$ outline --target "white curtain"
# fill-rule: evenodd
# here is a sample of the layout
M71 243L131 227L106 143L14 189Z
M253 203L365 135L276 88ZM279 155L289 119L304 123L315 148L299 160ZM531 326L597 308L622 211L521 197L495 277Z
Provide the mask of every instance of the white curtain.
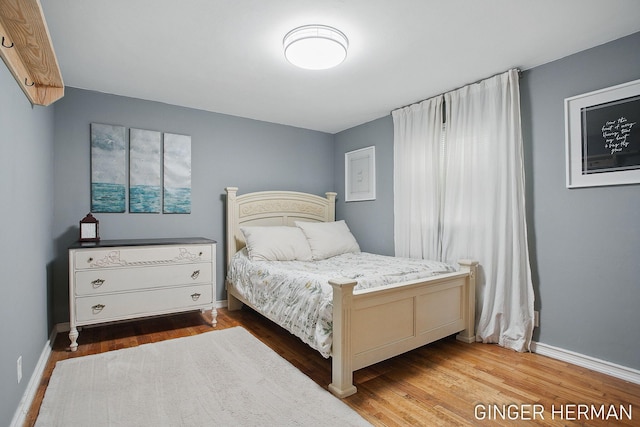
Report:
M429 259L441 259L441 248L440 221L442 204L440 186L442 139L442 95L392 112L394 123L394 238L396 256Z
M429 203L439 199L439 229L440 259L451 263L461 258L471 258L480 261L481 271L477 288L477 322L476 334L479 341L494 343L519 351L528 351L533 330L533 305L534 299L529 262L525 213L524 181L518 76L516 69L443 95L445 106L445 118L444 135L439 164L438 185L427 189L423 198ZM395 152L402 151L395 161L394 184L396 201L409 197L404 193L404 183L412 178L398 169L402 169L401 160L413 156L405 151L407 144L399 132L394 140ZM407 246L403 239L407 234L396 235L397 250ZM400 113L394 112L394 129L400 125ZM433 144L430 138L423 138L422 143L429 147ZM406 212L395 218L396 227ZM396 203L396 212L407 208ZM443 128L434 117L433 126ZM411 233L422 233L425 229L414 229ZM417 256L416 252L409 252L409 256ZM422 138L414 134L411 139Z

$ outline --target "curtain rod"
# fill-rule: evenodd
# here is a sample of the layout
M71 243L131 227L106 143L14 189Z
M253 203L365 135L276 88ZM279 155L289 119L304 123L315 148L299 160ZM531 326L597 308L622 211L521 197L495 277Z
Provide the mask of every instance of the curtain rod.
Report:
M402 109L408 107L412 105L418 104L424 101L435 97L440 96L446 93L455 91L467 86L471 86L472 85L477 84L485 80L495 77L511 70L516 70L520 78L522 71L520 68L512 68L505 71L477 80L474 82L463 85L442 93L405 105L391 110L391 112Z

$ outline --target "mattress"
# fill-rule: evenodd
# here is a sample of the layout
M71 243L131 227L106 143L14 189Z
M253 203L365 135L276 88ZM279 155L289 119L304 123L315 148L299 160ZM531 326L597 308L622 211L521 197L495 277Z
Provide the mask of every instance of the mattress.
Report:
M332 341L332 289L327 280L334 278L344 278L357 280L355 290L371 288L424 278L456 271L454 266L435 261L393 257L362 252L348 253L317 261L250 261L245 248L234 255L228 269L227 280L233 283L238 292L257 310L289 331L326 357L330 357Z

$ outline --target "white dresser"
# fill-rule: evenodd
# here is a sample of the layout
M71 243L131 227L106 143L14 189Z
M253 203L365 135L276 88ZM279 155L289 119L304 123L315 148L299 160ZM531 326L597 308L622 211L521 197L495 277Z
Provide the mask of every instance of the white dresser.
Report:
M194 310L211 310L213 327L215 326L217 313L215 307L216 276L215 261L216 241L202 238L183 238L178 239L115 240L92 243L77 243L69 248L70 350L77 350L78 327L86 325Z

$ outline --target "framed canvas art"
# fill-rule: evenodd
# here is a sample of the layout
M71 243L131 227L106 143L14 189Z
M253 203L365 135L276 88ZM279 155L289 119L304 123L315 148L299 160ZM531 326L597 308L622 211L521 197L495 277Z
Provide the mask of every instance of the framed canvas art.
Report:
M191 137L186 135L181 135L166 133L164 135L164 164L163 213L178 213L187 214L191 212Z
M369 147L345 153L345 202L358 201L375 200L376 196L375 156L375 146Z
M95 213L125 212L126 196L126 140L125 127L121 126L92 123L90 132L91 144L91 211Z
M129 213L160 213L162 196L161 169L161 132L131 128L130 132L129 163Z
M630 184L640 183L640 79L631 82L565 99L566 165L566 184L568 188Z

